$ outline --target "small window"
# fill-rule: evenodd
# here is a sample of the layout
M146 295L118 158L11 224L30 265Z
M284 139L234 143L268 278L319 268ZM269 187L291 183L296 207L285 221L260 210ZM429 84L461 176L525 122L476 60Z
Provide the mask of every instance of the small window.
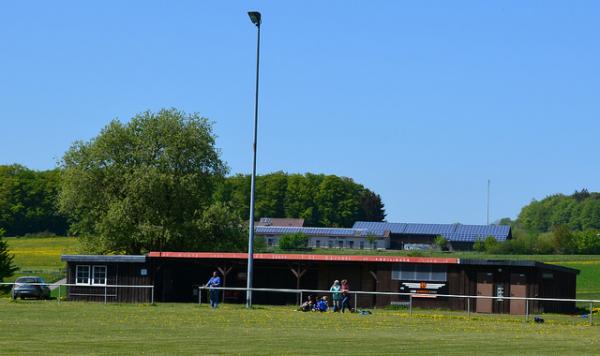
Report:
M339 248L343 248L343 241L341 240L338 241L338 246Z
M273 240L272 238L268 238L267 241L268 246L271 247L273 246Z
M90 274L90 266L84 265L79 265L77 266L76 267L76 284L89 284Z
M106 266L93 266L93 277L92 284L95 285L106 285Z
M364 249L364 241L360 241L359 243L359 247L360 249Z
M348 241L347 244L348 248L353 249L354 247L354 241Z
M329 248L333 248L334 247L334 243L333 240L329 240L328 242L328 246Z
M315 246L317 247L315 248L320 248L320 240L316 240Z

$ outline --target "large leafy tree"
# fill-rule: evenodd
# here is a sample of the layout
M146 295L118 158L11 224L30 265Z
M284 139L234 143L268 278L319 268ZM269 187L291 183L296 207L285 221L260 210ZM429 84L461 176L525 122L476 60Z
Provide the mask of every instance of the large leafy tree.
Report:
M220 158L210 122L196 114L188 114L174 109L162 110L157 113L145 112L134 117L127 124L113 119L98 136L87 142L80 141L73 144L62 159L61 166L63 171L59 203L60 210L69 216L72 222L71 229L74 234L81 236L87 241L88 248L98 253L142 253L149 250L182 249L198 248L202 233L199 222L211 204L215 186L226 174L227 168ZM216 246L204 245L203 250L215 250Z
M14 256L8 252L8 246L7 242L3 238L4 234L4 230L0 228L0 282L2 282L4 278L9 277L17 271L18 269L13 263Z

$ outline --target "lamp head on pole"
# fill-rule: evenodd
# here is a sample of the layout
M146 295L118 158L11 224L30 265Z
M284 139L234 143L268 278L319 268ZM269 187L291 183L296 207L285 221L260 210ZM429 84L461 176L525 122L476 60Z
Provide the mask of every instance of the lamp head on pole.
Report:
M248 12L248 14L253 24L254 24L258 27L260 27L261 23L261 13L256 11L250 11L252 12Z

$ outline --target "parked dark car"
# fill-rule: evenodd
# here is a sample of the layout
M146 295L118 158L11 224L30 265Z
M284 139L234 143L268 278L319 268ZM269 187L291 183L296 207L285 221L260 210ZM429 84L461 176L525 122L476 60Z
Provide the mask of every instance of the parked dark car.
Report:
M19 277L15 282L11 291L11 295L12 299L16 299L18 297L22 299L26 298L49 299L50 297L50 289L46 284L43 278L34 276L29 276L25 277Z

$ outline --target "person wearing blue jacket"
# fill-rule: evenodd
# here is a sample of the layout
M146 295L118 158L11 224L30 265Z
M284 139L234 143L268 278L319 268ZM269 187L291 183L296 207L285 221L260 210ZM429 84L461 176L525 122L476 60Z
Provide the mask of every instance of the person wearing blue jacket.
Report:
M218 275L217 271L214 271L212 276L209 280L205 286L209 288L210 302L212 308L217 308L219 301L219 290L214 288L215 287L220 287L221 285L221 280L219 276Z
M315 309L317 311L322 312L326 312L328 309L328 305L327 296L323 296L317 303Z

